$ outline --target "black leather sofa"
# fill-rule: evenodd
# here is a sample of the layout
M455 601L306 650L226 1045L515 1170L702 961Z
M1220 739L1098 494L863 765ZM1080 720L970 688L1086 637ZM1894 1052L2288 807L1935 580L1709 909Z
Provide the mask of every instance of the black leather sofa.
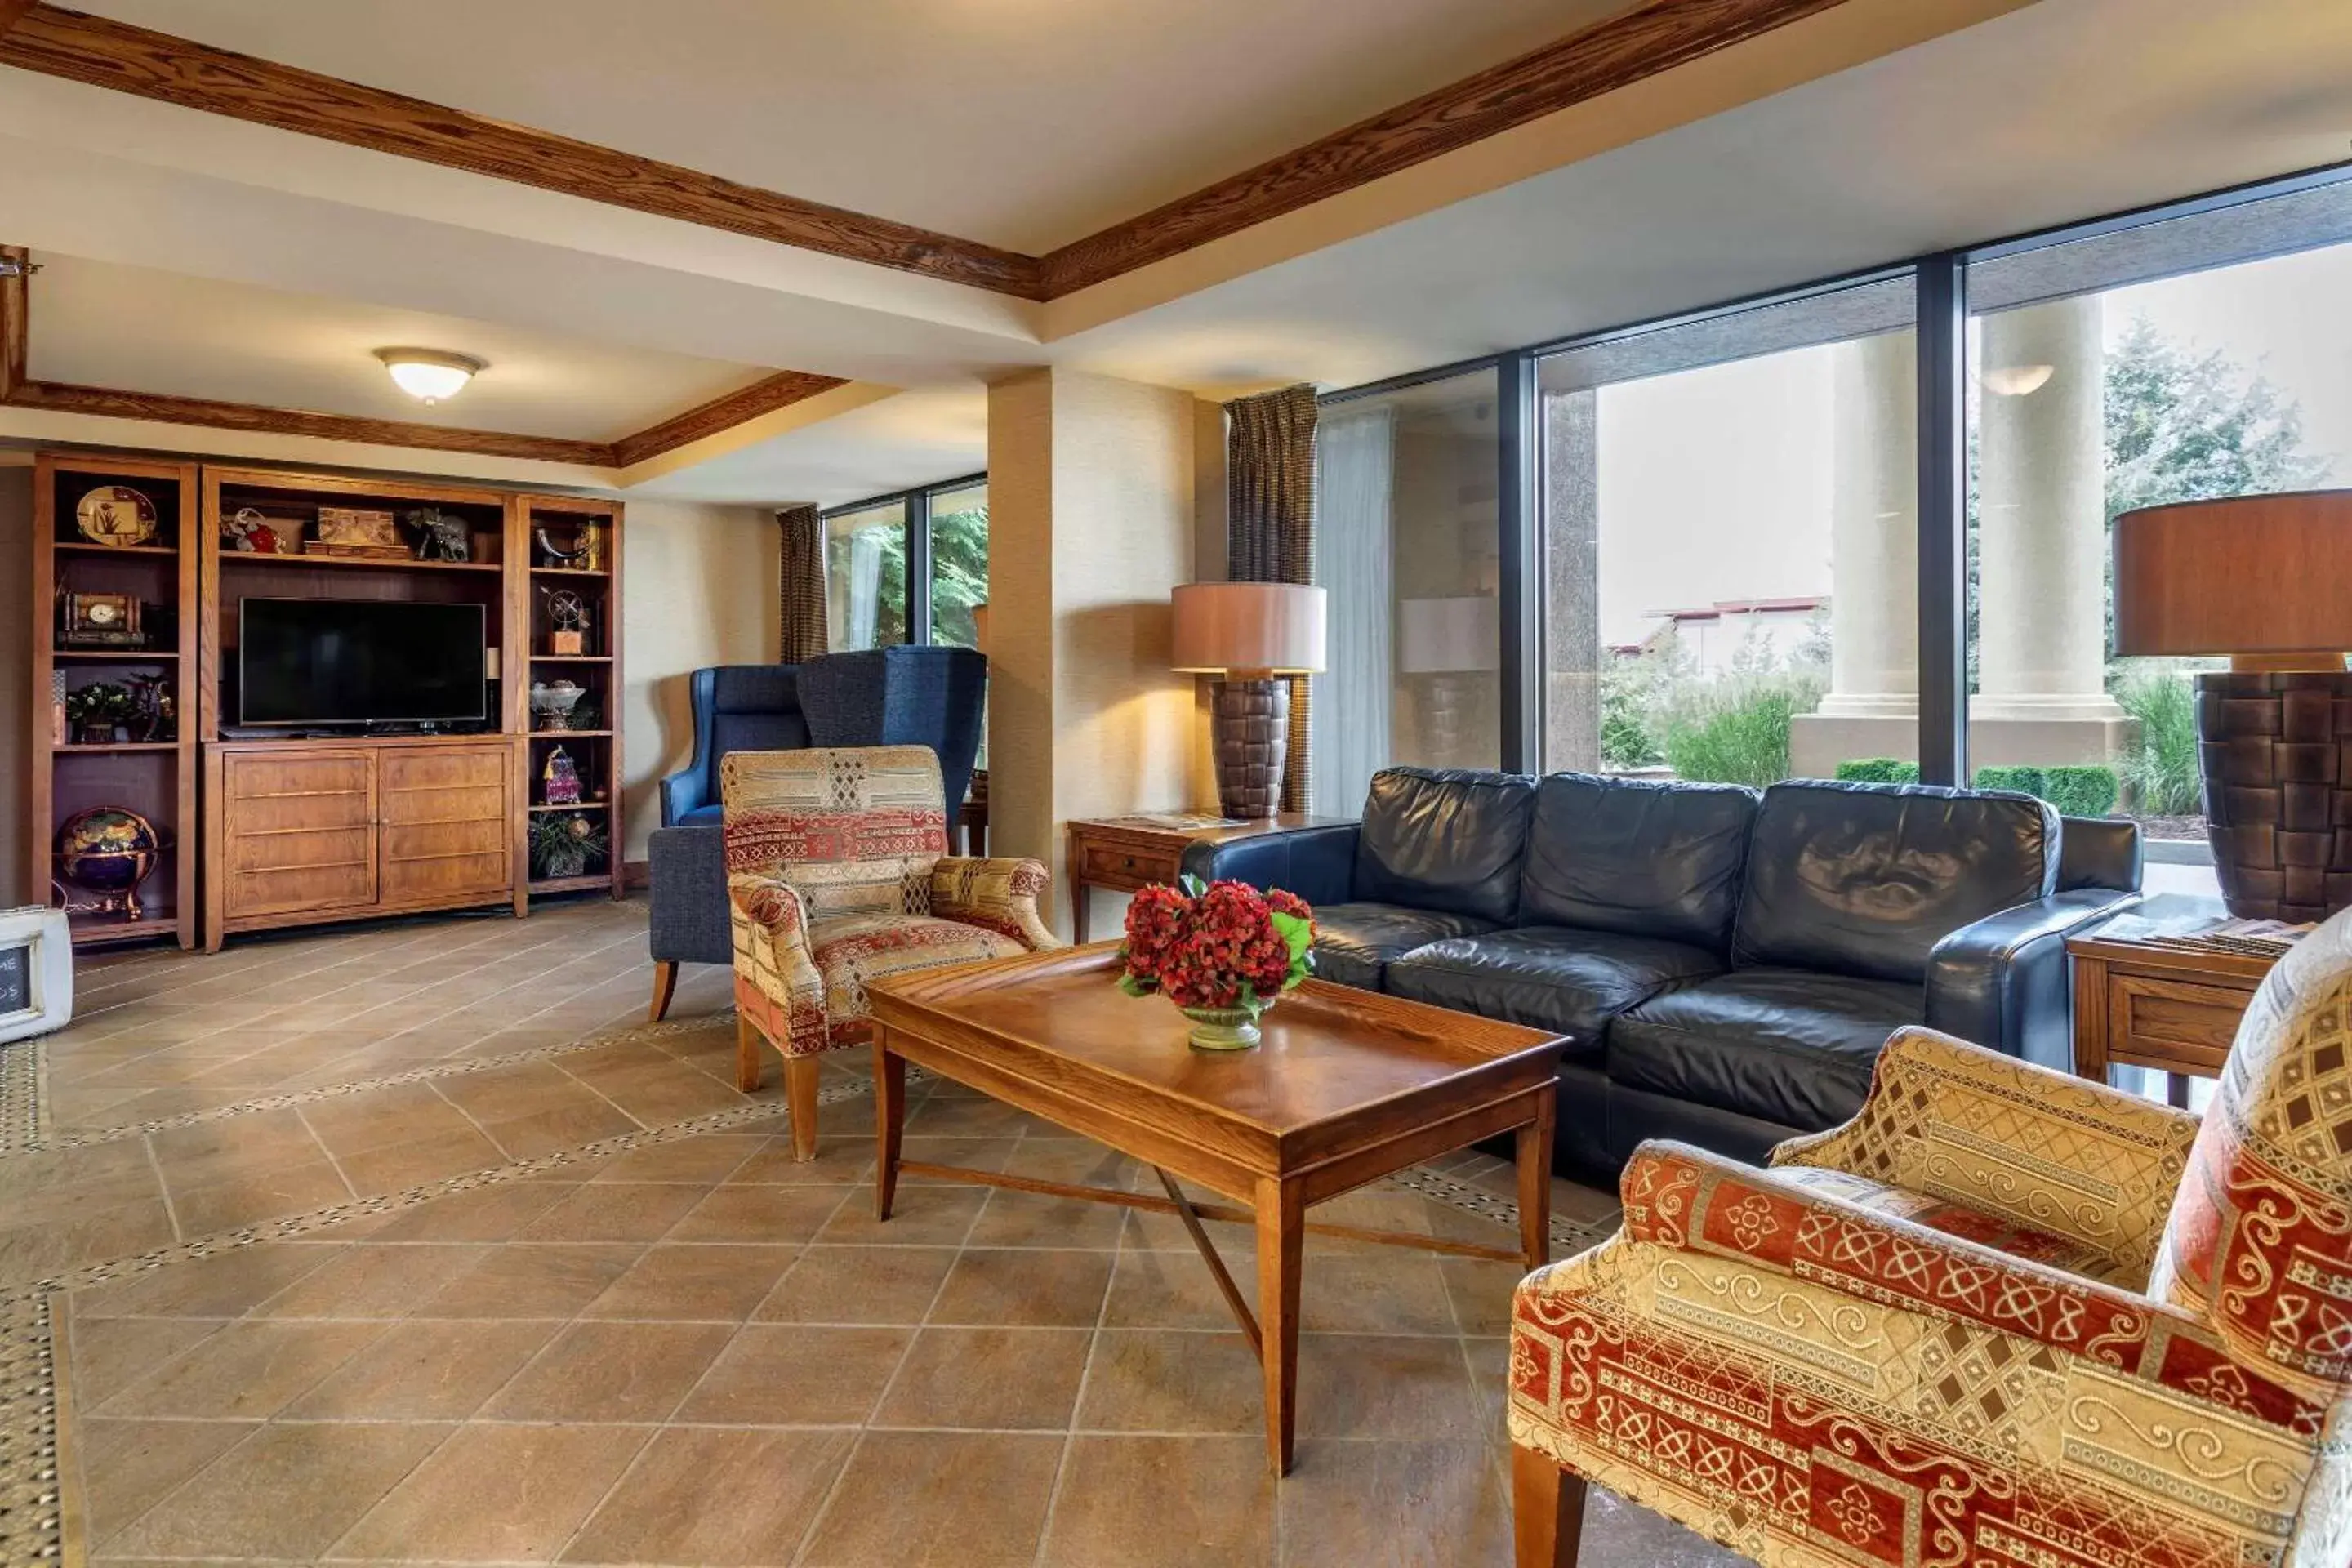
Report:
M1924 1023L2047 1067L2070 1066L2070 1012L2063 936L2136 893L2142 871L2135 824L2066 818L2030 795L1928 787L1791 781L1759 793L1740 786L1396 768L1376 776L1362 820L1189 847L1185 871L1297 891L1318 910L1318 972L1326 979L1558 1031L1572 1042L1561 1059L1558 1146L1562 1165L1587 1173L1612 1172L1644 1138L1672 1137L1753 1161L1786 1137L1837 1126L1860 1109L1880 1047L1898 1026Z

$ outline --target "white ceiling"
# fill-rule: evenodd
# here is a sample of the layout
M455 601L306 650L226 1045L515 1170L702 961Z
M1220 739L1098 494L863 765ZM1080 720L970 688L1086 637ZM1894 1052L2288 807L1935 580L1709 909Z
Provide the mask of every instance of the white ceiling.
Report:
M278 342L418 312L513 333L514 350L438 345L575 367L545 406L614 412L614 363L748 380L747 366L792 366L911 391L660 478L642 493L732 500L846 500L975 469L984 462L985 380L1017 366L1053 362L1215 394L1300 379L1337 387L2337 159L2352 152L2352 4L2281 0L2042 0L1991 21L1055 339L1023 303L5 69L0 78L0 236L63 263L36 288L98 261L210 280L159 298L258 286L282 305L263 353L214 313L155 308L132 327L105 306L36 313L35 373L74 379L359 412ZM100 0L108 14L985 239L1036 247L1120 216L1246 160L1559 32L1596 8L1381 0L1345 15L1286 0L1119 7L1061 0L874 0L870 13L926 47L881 51L849 0L788 6L420 0L400 8L227 0ZM506 428L589 435L575 421L464 412ZM1850 0L1860 10L1932 0Z
M634 433L770 374L763 367L605 343L517 326L221 281L44 251L30 288L34 305L28 369L35 378L474 429L602 441ZM440 349L483 360L487 366L458 396L429 407L397 389L373 351L400 346Z
M242 0L81 0L79 9L810 198L1015 249L1043 251L1135 215L1423 92L1568 34L1629 0L797 0L782 5L746 0L407 0L396 5Z

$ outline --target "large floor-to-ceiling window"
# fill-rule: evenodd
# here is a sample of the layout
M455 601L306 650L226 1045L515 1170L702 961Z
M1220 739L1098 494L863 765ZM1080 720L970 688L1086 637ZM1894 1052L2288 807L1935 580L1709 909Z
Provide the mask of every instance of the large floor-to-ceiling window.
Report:
M2110 533L2116 516L2140 506L2326 486L2352 481L2352 185L2337 184L1988 255L1969 266L1971 483L1966 567L1969 633L1969 755L1982 782L2034 782L2067 810L2121 814L2139 820L2151 851L2150 884L2162 890L2217 891L2205 855L2193 676L2220 661L2114 658Z
M2133 816L2152 844L2151 886L2209 893L2189 663L2113 658L2108 529L2117 512L2140 504L2352 482L2352 167L1963 250L1658 324L1631 326L1325 399L1317 578L1332 591L1332 667L1317 693L1318 806L1348 810L1371 771L1389 761L1591 769L1762 783L1794 774L1994 783L2040 792L2063 809Z
M1914 300L1906 274L1680 325L1619 335L1543 357L1538 374L1542 760L1547 768L1629 772L1762 785L1793 774L1831 774L1842 764L1915 755L1917 710Z
M1316 679L1311 789L1318 810L1345 816L1360 809L1373 772L1395 763L1445 767L1495 767L1500 760L1502 632L1497 519L1500 413L1496 370L1488 367L1332 401L1319 415L1315 580L1328 590L1327 673Z

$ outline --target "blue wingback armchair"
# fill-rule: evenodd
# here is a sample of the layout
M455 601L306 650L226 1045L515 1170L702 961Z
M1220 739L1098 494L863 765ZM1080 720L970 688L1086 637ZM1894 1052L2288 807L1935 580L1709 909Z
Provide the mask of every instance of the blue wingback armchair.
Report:
M650 1016L658 1022L667 1010L680 963L731 963L732 955L718 781L720 759L731 752L922 744L938 753L950 822L969 788L984 715L987 661L981 653L956 647L903 646L829 655L797 665L719 667L694 672L690 691L696 742L691 763L661 781L664 826L649 838L649 948L656 970Z
M802 710L797 666L777 664L709 668L693 672L689 695L696 746L689 765L660 782L664 827L719 824L719 762L734 750L768 751L794 750L811 745L810 728Z

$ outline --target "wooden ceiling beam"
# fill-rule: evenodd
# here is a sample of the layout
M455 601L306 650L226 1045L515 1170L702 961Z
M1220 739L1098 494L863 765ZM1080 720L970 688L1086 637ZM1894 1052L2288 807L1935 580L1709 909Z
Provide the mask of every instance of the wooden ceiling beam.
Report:
M791 196L654 160L30 0L0 0L0 63L216 114L1032 300L1055 300L1312 205L1842 5L1845 0L1653 0L1038 258Z
M0 405L66 413L569 464L612 469L625 468L845 384L844 379L794 371L778 372L614 442L583 441L323 413L39 380L28 375L30 256L24 247L0 245L0 262L16 263L16 271L0 279Z
M222 401L34 380L22 383L9 400L11 405L55 412L206 426L258 434L278 435L569 464L603 468L616 468L614 445L278 408Z
M786 370L694 407L679 415L614 442L615 466L625 468L845 384L844 379Z
M1045 298L1057 299L1268 221L1834 7L1845 0L1655 0L1441 89L1049 253L1043 259Z
M795 198L700 172L46 4L32 4L0 38L1 64L310 136L1022 298L1038 297L1037 258L908 225Z

